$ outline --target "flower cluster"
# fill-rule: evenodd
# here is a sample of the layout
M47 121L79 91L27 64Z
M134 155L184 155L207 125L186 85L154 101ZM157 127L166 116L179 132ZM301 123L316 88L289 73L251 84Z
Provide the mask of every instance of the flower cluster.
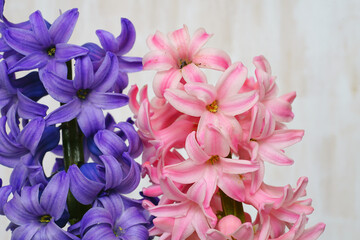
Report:
M311 199L302 199L306 194L305 189L309 179L301 176L295 188L290 186L276 187L264 183L265 162L277 165L291 165L294 161L285 154L284 149L300 141L305 133L301 130L287 129L285 124L294 118L291 105L296 95L295 91L278 97L278 89L268 61L262 56L255 57L253 61L256 68L254 77L248 77L247 68L240 62L232 63L229 56L223 50L202 47L211 36L203 29L199 29L190 37L187 26L166 35L158 32L148 38L149 53L144 56L143 61L144 69L157 71L153 82L154 98L148 99L146 86L139 92L137 86L133 85L129 93L130 100L129 104L135 116L139 134L144 144L144 151L142 157L143 176L148 175L152 184L143 190L144 194L152 197L161 196L158 205L144 199L143 204L155 218L150 232L150 236L161 236L161 239L211 239L215 240L232 239L287 239L306 240L315 239L323 232L325 225L321 223L309 228L304 228L312 211ZM202 68L212 69L222 71L221 76L214 86L209 82ZM258 212L252 216L248 211L252 208Z
M40 11L33 12L26 22L15 24L7 20L3 14L4 0L0 0L0 51L2 52L0 64L0 164L13 169L10 178L10 184L4 187L0 180L0 214L6 216L11 222L9 226L13 240L42 239L147 239L150 216L142 206L141 200L130 199L124 195L133 191L139 185L141 168L134 159L141 154L143 146L131 120L117 123L110 114L105 116L103 110L114 109L127 105L129 97L121 92L128 84L128 73L142 70L142 59L137 57L128 57L123 55L129 52L135 42L135 30L133 24L126 18L121 19L122 32L116 37L104 30L96 30L101 46L91 43L80 46L67 43L74 29L79 13L77 9L72 9L63 13L51 24L44 19ZM48 113L48 107L39 101L48 95L59 103L56 109ZM57 156L50 174L45 174L44 163L52 154Z

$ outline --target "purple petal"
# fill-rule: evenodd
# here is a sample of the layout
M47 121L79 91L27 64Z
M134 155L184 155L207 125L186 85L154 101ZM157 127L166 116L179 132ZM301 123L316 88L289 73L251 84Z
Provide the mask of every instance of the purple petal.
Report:
M77 117L78 122L79 126L84 134L84 135L88 137L100 130L105 128L105 119L102 110L93 106L90 104L83 104L82 110L81 111Z
M27 55L31 53L36 52L43 51L44 47L42 46L41 45L35 37L34 33L32 31L16 28L8 28L3 32L2 33L4 38L7 44L12 48L18 52L24 55Z
M48 114L46 118L45 118L47 126L55 124L69 121L73 119L78 116L81 110L81 107L82 103L76 98L64 105L58 108L49 114Z
M4 89L2 90L6 90L10 93L8 94L15 94L16 92L16 91L15 87L13 87L10 81L8 74L8 69L5 61L1 61L3 62L0 62L0 88Z
M0 188L0 215L4 215L3 206L7 203L8 199L9 196L12 190L11 186L9 185L10 186L5 186Z
M105 51L109 51L117 54L118 48L117 42L113 34L107 31L103 30L97 30L96 33L97 37L98 36L100 43L104 49Z
M77 89L89 89L93 84L94 80L94 76L93 67L90 57L86 56L84 56L76 59L75 68L75 77L73 83L74 87Z
M1 38L0 41L0 51L3 52L9 51L13 49L6 43L6 42L4 38Z
M99 130L94 137L94 139L95 143L102 153L106 155L110 155L116 158L120 158L122 155L127 149L127 147L124 141L118 136L113 132L108 130Z
M70 176L71 181L70 182L70 189L75 198L82 204L87 205L92 203L96 198L98 194L102 189L104 186L104 184L97 182L91 180L85 177L76 165L73 165L69 167L68 173Z
M41 226L41 224L40 223L36 224L35 222L29 222L31 223L27 224L18 227L13 231L12 235L12 239L13 239L32 240L34 235L35 235Z
M53 176L52 178L44 190L41 196L40 201L41 206L56 220L57 220L61 217L66 205L66 201L69 189L70 178L65 171L62 171Z
M12 222L18 225L21 225L26 224L32 221L36 221L38 220L38 216L34 216L33 214L28 212L23 206L21 202L19 194L16 191L13 198L4 206L4 212L7 218Z
M72 234L67 232L62 229L52 220L48 223L47 223L45 227L44 227L46 238L43 239L53 239L70 240L80 240L78 237ZM35 240L35 238L33 239ZM42 238L41 240L43 240Z
M136 33L135 35L135 30L134 26L131 21L125 18L121 18L121 33L117 38L118 46L118 50L117 55L123 55L129 52L133 46L135 41Z
M41 80L43 83L45 88L49 94L51 96L58 101L65 103L71 101L76 94L76 89L74 89L72 80L68 80L60 77L53 73L49 71L43 71L41 75Z
M21 202L24 208L29 212L36 216L41 216L46 214L46 213L39 203L39 190L40 184L37 185L32 187L26 187L25 186L21 192Z
M36 118L29 122L23 129L18 137L17 142L18 142L28 149L29 149L32 154L34 154L37 146L40 140L45 127L45 123L44 119L40 118Z
M73 31L78 18L79 14L78 10L75 8L67 11L57 18L51 26L49 30L50 35L53 40L54 44L61 43L66 43L70 38Z
M10 68L9 68L8 72L9 74L13 73L17 71L30 70L38 68L41 68L45 66L49 60L47 55L43 52L34 52L26 56L19 61Z
M10 108L6 114L7 119L7 123L9 127L10 131L10 133L9 135L14 139L19 135L20 131L18 124L18 112L17 114L18 106L18 102L14 104L10 107Z
M105 92L111 88L113 86L117 79L119 69L118 62L116 56L109 52L108 51L104 59L104 60L95 74L95 81L93 86L91 88L101 92Z
M124 197L120 194L114 193L109 194L111 195L100 197L97 202L97 206L102 207L109 211L109 212L111 215L113 220L120 216L124 210L124 204L123 199Z
M10 93L6 90L4 89L0 89L0 110L10 103L13 99L14 94Z
M88 49L86 48L71 44L61 43L57 44L56 45L56 50L55 57L57 61L64 62L68 61L73 58L85 55L88 53Z
M30 119L38 117L43 117L45 116L48 109L49 108L45 105L41 104L34 101L24 95L19 91L17 92L18 100L18 112L19 116L26 119Z
M90 50L88 54L92 61L98 61L102 60L105 56L105 53L104 49L103 49L97 45L93 43L87 43L82 46Z
M142 58L138 57L129 57L121 56L123 57L118 57L119 67L120 71L126 72L128 73L133 72L137 72L142 70L143 69Z
M123 177L122 172L122 167L120 163L112 156L108 155L103 155L99 157L102 161L104 165L105 169L105 179L106 177L105 186L105 190L111 189L117 187L121 182Z
M107 224L99 224L94 226L89 230L86 233L83 237L82 240L97 240L101 239L112 240L118 240L119 238L115 236L115 235L111 227Z
M37 40L45 47L50 47L52 42L50 36L48 29L44 20L42 16L40 11L36 11L29 16L30 24L31 22L32 29Z
M82 235L95 225L103 224L104 228L108 228L111 230L113 222L112 217L108 210L99 207L95 207L86 212L84 216L83 217L81 226L80 231Z
M115 127L119 128L125 136L128 141L128 147L129 147L127 151L128 152L130 156L135 158L139 156L141 154L142 150L142 143L140 138L133 126L133 125L127 122L121 122L117 124L116 123Z
M15 153L16 155L14 156L20 156L27 153L28 151L24 149L23 148L21 145L16 142L12 141L8 136L6 132L6 123L7 117L4 116L0 118L0 142L3 144L0 144L0 154L4 156L10 156ZM24 151L19 151L19 150L23 150Z
M121 193L129 193L135 190L139 184L140 180L140 166L134 160L129 157L127 153L123 153L123 160L128 163L126 164L131 168L127 169L126 169L125 165L123 165L123 169L127 174L123 179L121 183L117 188L116 186L116 191L120 192Z
M105 109L111 109L118 108L124 106L128 104L129 97L127 95L118 93L108 93L98 92L92 91L88 98L91 103L98 108Z
M148 239L149 235L148 229L145 226L141 225L135 225L134 227L128 228L122 237L122 239L127 240L139 239L144 240Z
M10 184L12 188L13 191L16 191L20 193L22 187L24 186L28 176L28 168L18 159L17 158L16 164L10 176ZM24 157L26 158L31 157L31 154L28 154Z
M45 67L39 69L39 75L41 76L45 70L46 71L53 72L53 73L62 78L65 79L67 78L67 68L66 63L56 61L56 58L51 58L47 63Z

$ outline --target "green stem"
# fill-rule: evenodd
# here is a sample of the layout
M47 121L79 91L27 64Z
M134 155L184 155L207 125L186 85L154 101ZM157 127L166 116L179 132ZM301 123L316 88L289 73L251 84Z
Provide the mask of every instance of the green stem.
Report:
M83 144L83 140L84 136L78 125L76 118L70 121L62 123L61 127L62 133L62 139L64 159L64 165L66 172L71 165L75 164L80 167L84 162ZM91 206L87 206L83 205L76 200L70 191L69 192L67 198L67 203L68 209L70 216L69 220L70 224L74 224L80 220L84 214ZM72 69L71 60L66 63L68 69L68 73L67 78L72 81Z
M83 144L83 138L84 136L78 126L77 120L75 119L68 122L62 123L61 127L62 131L62 138L63 146L64 160L65 170L67 171L70 166L74 164L80 166L84 163ZM72 66L71 61L66 62L67 68L68 70L67 79L72 80Z
M235 200L226 195L222 190L219 190L220 194L223 211L224 216L231 215L233 215L239 218L243 224L245 221L245 216L242 203Z

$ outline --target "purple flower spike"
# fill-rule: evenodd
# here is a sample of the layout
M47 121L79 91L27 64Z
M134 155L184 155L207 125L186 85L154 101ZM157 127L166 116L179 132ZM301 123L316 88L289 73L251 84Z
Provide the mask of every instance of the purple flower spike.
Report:
M12 239L22 239L26 240L35 239L64 239L68 240L73 239L79 239L79 238L63 230L57 225L56 221L60 219L65 209L67 196L69 187L69 178L64 171L54 175L40 196L40 184L33 186L27 186L23 188L20 195L15 191L14 196L4 207L4 212L8 219L18 226L13 231Z
M19 28L6 28L3 32L3 34L5 41L11 48L25 56L9 69L9 74L17 71L28 70L37 68L42 69L46 68L56 72L59 75L65 77L67 72L65 62L75 57L84 55L88 53L87 49L76 45L66 44L72 33L79 14L77 9L73 9L66 12L56 19L49 29L39 10L30 15L31 30L27 30Z
M128 104L128 96L123 94L107 92L113 85L116 80L118 69L116 58L113 54L107 52L105 59L99 69L94 73L90 59L88 56L77 58L75 66L75 77L73 81L62 78L49 71L45 71L42 76L44 85L50 95L57 100L66 104L60 107L48 115L46 119L48 125L64 122L77 118L78 123L85 136L89 137L101 129L105 129L105 120L102 109L114 109Z

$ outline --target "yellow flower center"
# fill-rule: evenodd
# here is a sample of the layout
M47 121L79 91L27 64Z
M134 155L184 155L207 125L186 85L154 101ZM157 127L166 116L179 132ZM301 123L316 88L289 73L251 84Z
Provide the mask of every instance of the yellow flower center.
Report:
M47 49L47 54L50 56L54 56L56 51L56 48L54 47L49 47L51 48Z
M208 164L209 162L212 166L213 165L219 161L219 156L218 155L214 155L213 157L212 155L208 161Z
M79 89L77 92L77 97L80 99L85 100L90 91L90 89Z
M212 103L206 106L206 109L212 113L216 113L218 110L218 104L217 100L214 100Z
M52 217L49 215L43 215L42 217L41 215L40 222L43 223L49 223Z
M186 60L180 59L178 65L180 69L181 69L187 65L191 63L191 62Z

